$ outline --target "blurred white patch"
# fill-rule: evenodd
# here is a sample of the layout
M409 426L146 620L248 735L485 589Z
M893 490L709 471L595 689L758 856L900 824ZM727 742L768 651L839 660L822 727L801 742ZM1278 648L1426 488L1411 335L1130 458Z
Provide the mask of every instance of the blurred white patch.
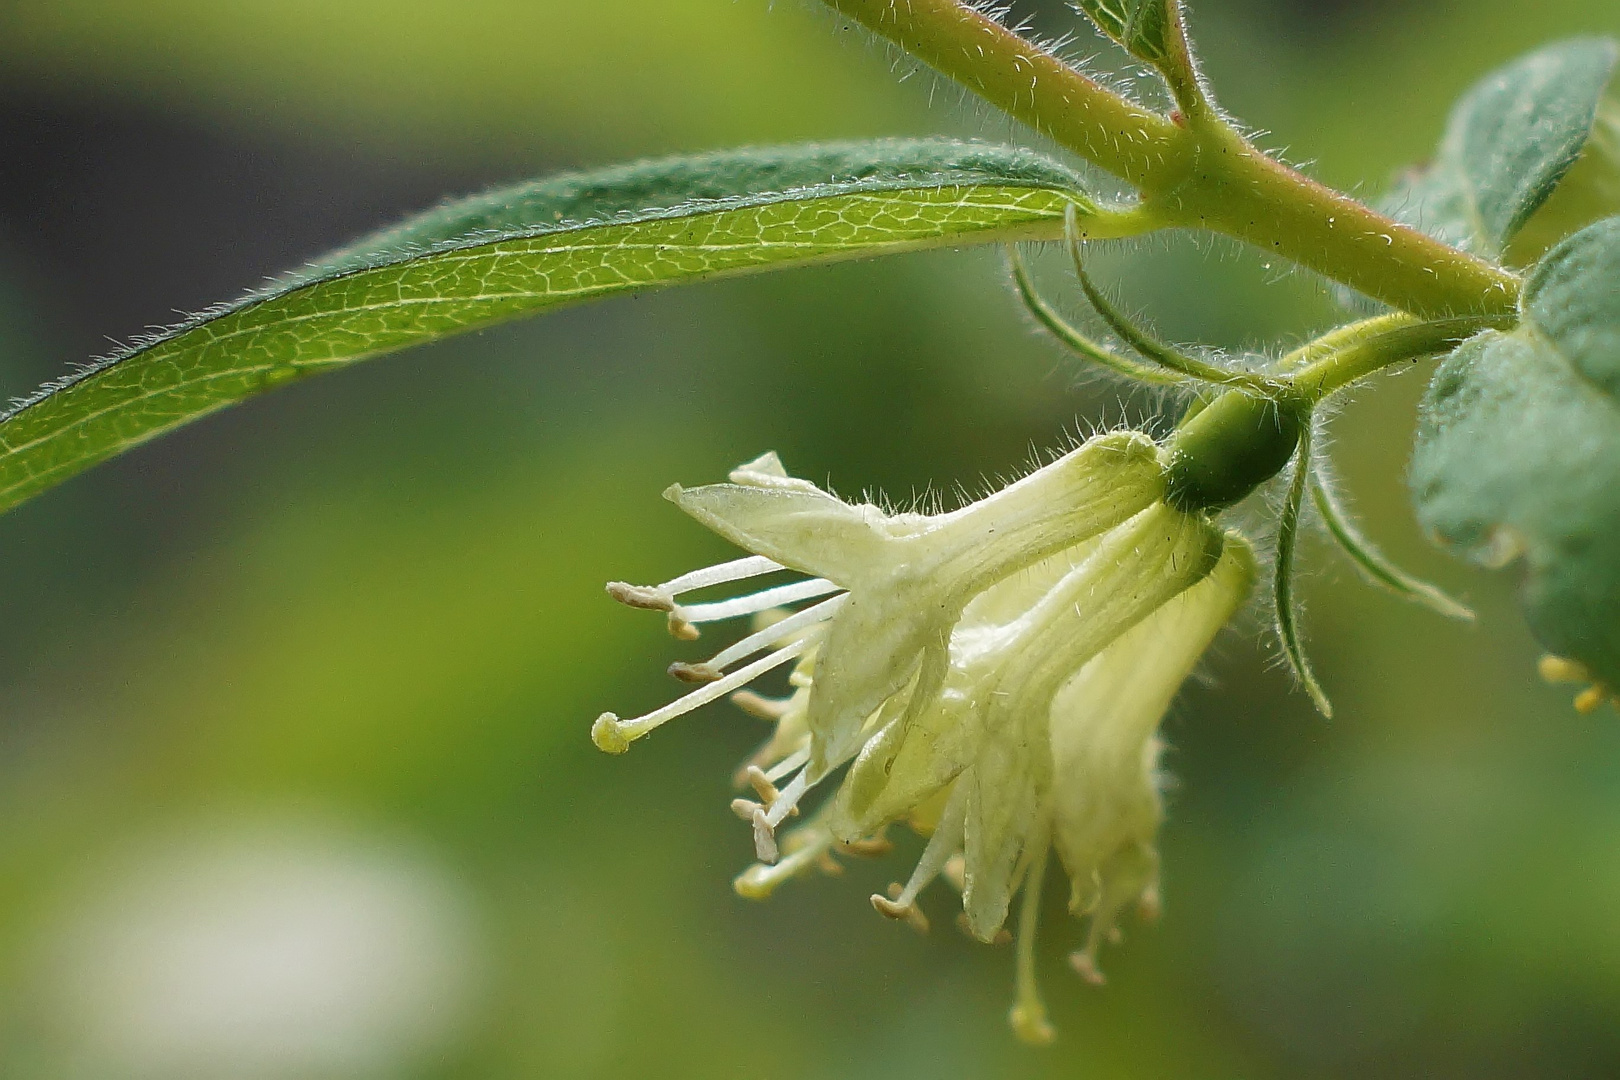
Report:
M222 1077L258 1080L387 1075L449 1043L465 1025L482 969L470 904L450 873L417 849L392 841L306 825L218 828L130 851L66 905L47 933L41 1000L50 1056L77 1074L139 1078Z

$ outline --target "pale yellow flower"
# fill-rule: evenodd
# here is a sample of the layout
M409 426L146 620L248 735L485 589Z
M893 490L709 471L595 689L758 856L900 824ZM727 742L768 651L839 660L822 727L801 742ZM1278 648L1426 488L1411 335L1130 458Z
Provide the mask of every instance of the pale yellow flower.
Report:
M705 684L672 705L630 721L605 713L592 729L597 745L614 753L675 716L725 695L775 725L773 735L739 774L760 801L738 799L733 808L752 824L759 862L736 879L737 892L756 899L812 868L837 869L834 854L879 852L887 826L905 821L930 837L909 882L872 901L884 914L927 927L915 901L941 875L962 891L964 927L983 941L1001 940L1012 897L1023 887L1013 1027L1032 1042L1052 1037L1034 979L1034 933L1041 883L1053 847L1070 875L1072 910L1091 919L1087 943L1073 958L1079 973L1097 982L1096 952L1126 906L1157 907L1158 861L1154 841L1163 814L1156 774L1159 720L1209 642L1250 590L1255 564L1246 540L1165 504L1159 449L1138 433L1105 435L995 494L948 515L896 514L841 500L786 474L773 454L739 468L728 484L667 492L684 510L755 554L653 587L609 586L618 600L667 612L676 636L691 638L707 622L751 616L754 631L701 665L674 664L672 673ZM729 600L682 605L689 592L788 569L815 576ZM835 795L778 846L776 831L810 787L848 763ZM761 674L792 662L790 693L775 700L742 688Z

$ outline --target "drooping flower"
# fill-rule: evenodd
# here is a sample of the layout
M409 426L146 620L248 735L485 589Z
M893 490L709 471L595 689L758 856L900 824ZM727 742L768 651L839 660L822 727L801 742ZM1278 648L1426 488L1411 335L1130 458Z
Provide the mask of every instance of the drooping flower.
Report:
M939 694L948 667L951 632L969 601L992 585L1057 552L1092 538L1161 500L1165 484L1157 446L1140 433L1120 432L1099 437L979 502L947 514L887 513L873 505L845 503L805 480L789 477L773 453L734 470L730 483L666 491L665 496L713 530L756 554L648 588L614 583L608 592L624 603L667 611L676 636L692 636L700 623L756 614L796 600L830 597L747 636L701 665L677 665L671 673L706 685L663 709L629 721L604 713L592 729L598 747L614 753L676 716L740 688L755 677L815 649L815 689L803 701L807 743L792 779L754 819L762 856L771 849L770 836L807 790L855 754L868 720L881 708L924 707ZM815 576L728 601L682 607L677 598L692 590L768 574L786 568ZM768 648L774 651L729 673L726 669Z
M1078 973L1098 984L1097 949L1115 932L1118 916L1134 901L1148 917L1158 909L1158 859L1154 840L1163 815L1157 773L1159 721L1207 646L1248 594L1255 575L1253 554L1243 537L1228 532L1212 571L1209 525L1158 506L1094 544L1079 565L1047 585L1068 563L1060 556L987 594L968 610L952 644L959 660L932 724L915 726L897 753L875 736L853 766L826 816L812 826L831 844L906 819L931 835L909 882L871 900L885 915L926 926L915 905L919 893L942 873L963 893L964 927L985 942L999 939L1012 895L1022 883L1025 892L1017 933L1018 997L1010 1019L1021 1038L1038 1043L1052 1038L1034 979L1034 942L1039 896L1051 847L1070 875L1072 913L1090 918L1085 945L1070 958ZM793 868L756 866L738 880L744 894L812 865L803 857ZM1060 606L1089 565L1094 605ZM862 817L848 816L867 784L881 788ZM1008 622L993 610L1031 604ZM954 710L956 724L940 721Z
M1096 979L1095 949L1132 899L1151 909L1158 893L1154 840L1162 813L1156 779L1158 721L1208 643L1249 590L1254 563L1245 540L1164 503L1159 450L1142 435L1103 436L998 493L949 515L894 514L845 503L784 472L773 454L734 471L731 484L668 492L673 502L756 555L651 587L609 586L620 601L666 611L676 636L695 637L697 625L751 615L755 630L702 665L673 665L671 673L706 684L666 708L628 722L604 713L592 731L598 746L614 752L671 718L724 695L775 725L774 734L738 775L760 798L733 803L753 825L759 862L736 879L738 893L756 898L812 868L836 869L835 853L876 853L890 824L905 820L930 838L909 882L871 900L882 913L926 928L916 896L941 875L962 891L964 927L982 940L1001 940L1011 898L1023 886L1014 1028L1034 1042L1051 1037L1033 976L1035 918L1045 868L1054 846L1072 879L1072 909L1091 918L1090 936L1074 965ZM817 576L731 600L683 606L684 593L788 568ZM837 792L778 846L775 831L811 785L848 762ZM742 688L760 674L793 661L789 694L774 700Z

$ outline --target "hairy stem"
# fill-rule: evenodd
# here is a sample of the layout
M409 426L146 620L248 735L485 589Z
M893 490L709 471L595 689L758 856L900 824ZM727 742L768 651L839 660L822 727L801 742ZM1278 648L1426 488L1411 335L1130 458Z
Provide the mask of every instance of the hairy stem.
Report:
M1212 109L1173 120L1146 109L1109 90L985 14L955 0L825 0L832 7L1071 150L1140 188L1146 203L1170 224L1211 229L1243 240L1336 279L1397 308L1428 318L1465 314L1502 315L1513 311L1519 287L1518 277L1390 219L1266 156Z
M1186 129L1198 148L1192 173L1164 189L1152 184L1143 187L1147 202L1171 220L1224 233L1308 267L1404 311L1428 318L1467 314L1498 315L1515 312L1520 282L1515 275L1385 216L1267 156L1222 118L1214 116Z
M1168 167L1182 172L1190 168L1193 149L1174 122L1105 88L994 19L955 0L826 0L829 6L900 47L904 51L984 97L987 101L1108 171L1141 187Z
M1501 328L1512 320L1507 318L1461 317L1422 321L1403 316L1387 316L1343 327L1329 336L1336 339L1335 346L1325 353L1314 353L1314 359L1292 375L1288 381L1298 394L1314 403L1386 367L1448 352L1470 337L1489 327Z

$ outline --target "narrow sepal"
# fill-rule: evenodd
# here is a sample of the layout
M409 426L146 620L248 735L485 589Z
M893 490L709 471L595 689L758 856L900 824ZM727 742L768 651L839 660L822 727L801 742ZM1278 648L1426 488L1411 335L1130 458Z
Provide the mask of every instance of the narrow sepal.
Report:
M1153 385L1175 385L1187 382L1187 378L1177 373L1130 359L1095 341L1067 322L1038 293L1024 261L1016 246L1008 245L1006 249L1010 270L1021 301L1037 321L1060 342L1083 359L1137 382Z
M1290 667L1323 717L1332 717L1331 705L1312 671L1301 640L1299 622L1292 589L1295 556L1305 493L1311 477L1312 423L1301 424L1296 462L1278 527L1274 590L1276 628Z
M1360 533L1345 507L1339 502L1321 464L1312 469L1311 494L1314 505L1335 542L1364 580L1447 618L1470 622L1476 617L1472 610L1437 587L1402 570Z

